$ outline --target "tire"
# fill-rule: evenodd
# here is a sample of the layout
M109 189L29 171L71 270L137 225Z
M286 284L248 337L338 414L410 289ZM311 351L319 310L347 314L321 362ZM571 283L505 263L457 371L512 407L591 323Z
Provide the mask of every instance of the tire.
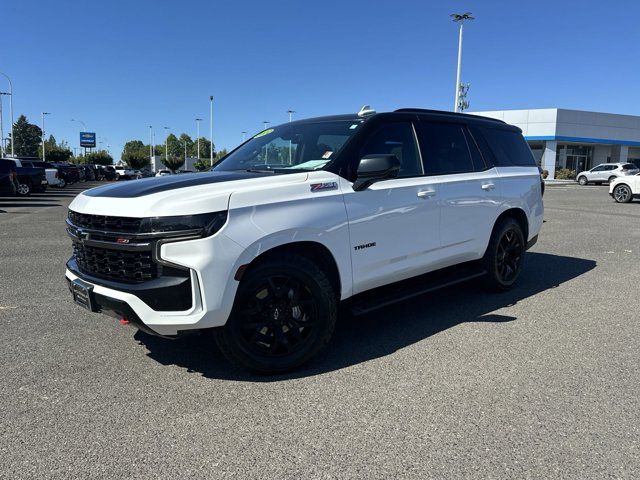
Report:
M580 176L578 179L578 183L582 186L584 186L588 184L588 180L587 180L586 176Z
M19 183L17 191L18 196L28 196L31 194L32 190L31 186L29 182L24 182L26 183Z
M63 189L66 187L66 181L64 179L60 178L58 183L57 187Z
M322 351L332 337L337 317L337 298L326 274L315 264L306 258L298 255L288 255L268 259L247 270L239 286L232 312L225 326L213 330L215 341L226 358L248 370L263 374L272 374L286 372L300 366Z
M615 176L611 176L610 178L609 176L608 183L610 184L614 181L615 181L617 177Z
M117 173L116 172L115 181L119 181L120 179L120 175L121 174Z
M630 187L628 185L621 183L614 188L613 193L612 191L614 200L618 203L627 203L631 202L633 198L633 194Z
M522 264L526 248L526 241L521 226L515 219L507 217L498 222L494 227L488 246L482 261L484 267L487 272L485 284L490 290L499 292L511 289L515 284L522 269Z

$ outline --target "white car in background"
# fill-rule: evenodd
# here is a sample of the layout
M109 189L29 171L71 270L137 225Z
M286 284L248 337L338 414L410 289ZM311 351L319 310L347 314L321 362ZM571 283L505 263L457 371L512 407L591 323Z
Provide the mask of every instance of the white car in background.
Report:
M600 184L607 182L610 184L618 177L630 176L635 175L640 172L637 166L631 163L604 163L606 164L601 164L587 171L580 172L577 177L577 180L580 185L586 185L590 183Z
M116 180L125 179L131 179L136 178L136 175L134 170L124 166L116 166L115 168L116 176Z
M164 170L160 170L154 175L157 177L172 175L172 173L170 170L162 169Z
M619 177L610 183L609 192L616 202L621 203L629 203L635 198L640 198L640 173L632 176Z

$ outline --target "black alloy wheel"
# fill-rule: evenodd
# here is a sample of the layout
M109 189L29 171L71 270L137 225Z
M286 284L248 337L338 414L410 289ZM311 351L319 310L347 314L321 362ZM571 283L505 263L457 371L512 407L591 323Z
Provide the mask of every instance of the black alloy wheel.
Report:
M485 284L491 291L504 291L513 287L520 274L526 247L525 239L522 228L514 218L504 218L495 225L483 261L484 267L487 273Z
M232 313L225 326L214 330L215 339L223 354L230 360L249 370L261 373L279 373L298 367L320 352L327 344L334 330L337 313L337 300L326 274L315 264L306 258L295 254L284 257L276 257L266 260L247 270L239 286Z

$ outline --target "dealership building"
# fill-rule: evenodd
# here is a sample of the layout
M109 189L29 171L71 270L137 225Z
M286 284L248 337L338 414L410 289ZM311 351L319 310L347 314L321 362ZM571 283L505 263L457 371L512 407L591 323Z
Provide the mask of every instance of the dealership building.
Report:
M578 172L590 169L598 164L610 162L629 162L640 166L640 116L622 115L555 108L541 109L469 112L478 115L499 119L519 127L530 146L539 165L550 173L548 178L555 178L555 171L564 168Z

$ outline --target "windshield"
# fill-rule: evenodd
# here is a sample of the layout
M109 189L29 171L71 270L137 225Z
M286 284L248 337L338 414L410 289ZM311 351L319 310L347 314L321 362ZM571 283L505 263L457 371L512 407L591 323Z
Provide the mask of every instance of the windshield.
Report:
M333 160L347 141L358 129L363 120L349 120L309 122L298 122L267 129L261 132L227 156L214 170L219 171L242 170L267 170L282 173L302 171L320 170Z

